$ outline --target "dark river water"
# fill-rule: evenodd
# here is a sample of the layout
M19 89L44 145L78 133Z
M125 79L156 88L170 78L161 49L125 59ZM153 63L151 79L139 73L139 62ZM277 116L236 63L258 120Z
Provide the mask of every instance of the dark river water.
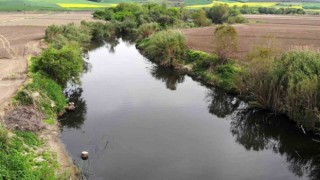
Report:
M310 179L320 179L320 143L314 141L312 137L305 135L284 117L277 117L269 113L263 112L246 110L246 104L234 97L230 96L219 90L207 87L187 76L178 73L170 69L157 66L142 56L133 44L119 40L111 45L104 44L100 47L96 47L88 53L87 69L81 78L81 85L69 87L66 91L67 96L77 105L76 111L65 114L61 119L62 129L62 140L74 161L83 172L84 179L105 180L231 180ZM80 153L84 150L89 151L89 159L85 161L81 160Z

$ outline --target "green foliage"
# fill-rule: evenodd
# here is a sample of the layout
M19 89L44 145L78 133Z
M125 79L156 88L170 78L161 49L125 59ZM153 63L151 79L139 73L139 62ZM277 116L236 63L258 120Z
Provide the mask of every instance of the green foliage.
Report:
M138 29L138 33L139 39L144 39L148 37L154 33L160 30L160 25L157 23L144 23L146 24L142 24Z
M81 45L85 45L89 44L92 38L90 31L91 29L86 26L77 26L74 24L70 24L66 25L62 25L58 26L56 25L52 25L47 28L45 32L45 40L49 43L56 48L60 48L65 45L71 42L76 42L80 44Z
M320 53L309 50L292 50L281 55L274 60L267 60L271 58L269 57L264 58L265 64L261 67L256 66L255 71L252 70L247 72L250 76L245 76L251 78L243 80L245 83L251 95L252 105L261 108L271 109L281 113L284 113L307 129L312 130L319 128L320 114L319 110L320 106L320 84L318 78L320 75Z
M227 22L227 23L232 24L238 24L247 22L247 19L240 15L236 15L238 16L232 16L228 17Z
M215 55L211 55L207 53L200 51L189 50L186 52L186 56L184 59L184 63L188 64L191 63L194 65L196 71L204 71L213 68L217 65L218 61L218 57Z
M71 43L64 45L61 49L57 49L51 46L44 50L39 56L32 58L31 71L35 73L38 72L43 75L54 80L60 85L64 87L69 80L72 82L78 82L79 76L83 69L83 62L81 54L81 49L77 43Z
M46 124L53 125L55 124L55 120L51 118L50 119L46 119L42 121Z
M9 136L8 131L0 127L0 145L1 149L0 154L0 179L19 179L23 180L36 179L47 179L51 180L55 179L55 172L54 172L58 165L54 160L52 154L39 151L35 151L44 145L36 136L36 135L30 132L22 132L16 131L15 134ZM42 159L38 161L34 159Z
M134 3L121 3L116 6L117 7L107 8L103 10L99 10L93 13L93 16L98 19L102 19L108 21L116 21L118 28L118 32L123 33L135 31L134 29L138 28L140 26L145 23L151 23L155 22L164 28L168 27L172 27L176 24L182 21L187 21L189 16L189 10L182 8L178 8L168 7L164 4L160 5L156 3L152 3L147 3L142 4Z
M148 38L145 39L139 43L138 47L141 48L145 55L152 60L156 61L163 65L170 66L176 63L177 60L181 59L186 49L185 40L185 39L182 33L178 31L174 30L166 30L168 31L163 31L157 32L152 35Z
M226 64L217 66L214 70L214 73L217 77L216 82L218 86L219 87L228 91L230 91L234 89L235 87L235 75L239 73L240 71L240 69L233 64L231 63Z
M24 86L17 94L14 98L16 102L20 105L34 105L42 112L48 117L56 118L55 117L58 112L59 113L63 112L66 104L66 99L64 96L62 92L62 88L54 81L48 78L43 76L40 74L32 74L32 81ZM24 100L28 98L28 101Z
M195 24L198 26L203 27L201 26L206 26L210 25L210 20L207 18L206 13L203 9L198 9L200 10L196 10L192 15L192 18Z
M305 14L305 11L303 9L297 8L281 8L265 7L259 7L258 10L259 13L262 14Z
M237 50L238 46L238 35L234 27L227 25L221 25L216 28L214 32L214 50L217 55L218 55L221 62L221 63L225 63L230 57L232 57Z
M82 21L81 24L82 27L84 27L84 29L90 29L91 38L97 40L111 37L115 35L115 32L116 28L114 23L108 22L90 22ZM89 33L90 32L87 32L85 33Z
M213 23L217 24L221 24L225 22L228 22L229 24L238 23L242 23L246 22L246 20L241 14L238 8L230 8L228 5L224 4L217 4L219 5L214 5L212 8L208 9L207 10L207 16Z

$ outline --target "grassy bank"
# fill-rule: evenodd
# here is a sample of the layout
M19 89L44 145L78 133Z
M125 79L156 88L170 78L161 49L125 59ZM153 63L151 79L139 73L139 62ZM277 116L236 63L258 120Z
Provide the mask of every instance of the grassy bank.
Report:
M55 170L58 166L54 153L47 152L42 141L32 132L18 131L7 131L4 127L0 127L0 178L3 179L55 179ZM63 178L61 175L59 178Z

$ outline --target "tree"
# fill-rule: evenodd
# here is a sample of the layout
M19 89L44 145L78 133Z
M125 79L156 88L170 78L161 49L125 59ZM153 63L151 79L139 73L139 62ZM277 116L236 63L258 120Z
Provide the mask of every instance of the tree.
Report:
M216 5L209 9L207 13L208 18L210 18L211 19L213 23L218 24L222 24L227 18L227 16L229 9L227 5L218 4L220 5Z
M194 22L197 26L208 26L210 23L208 19L204 10L202 9L200 9L196 11L192 14L192 18Z
M216 28L214 32L214 48L215 54L216 52L219 57L219 61L220 59L221 63L225 63L230 57L232 57L237 50L238 46L237 44L238 42L237 33L234 27L233 27L229 25L221 25Z

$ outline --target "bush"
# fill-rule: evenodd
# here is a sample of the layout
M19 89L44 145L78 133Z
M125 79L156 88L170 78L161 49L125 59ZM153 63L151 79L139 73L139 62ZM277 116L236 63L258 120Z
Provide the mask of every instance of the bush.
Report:
M210 20L207 18L206 13L203 9L200 9L196 11L192 14L192 18L195 24L198 26L203 27L201 26L206 26L210 25Z
M60 48L68 43L72 41L77 42L81 45L86 45L90 43L92 38L90 31L90 27L89 29L88 26L77 26L74 24L70 24L66 25L64 25L58 26L56 25L52 25L47 28L45 32L45 40L49 43L51 43L54 47L59 48Z
M123 26L120 26L119 32L124 33L129 31L121 31L122 29L121 27L130 27L126 26L130 24L132 25L135 24L135 26L129 26L137 29L141 25L145 23L151 23L156 22L163 27L173 26L180 20L187 21L189 16L189 10L181 8L180 9L176 8L168 8L165 4L161 5L154 3L146 3L142 4L134 3L121 3L116 6L117 7L107 8L104 10L98 10L92 15L96 18L105 20L110 21L117 21L117 24ZM124 26L122 22L126 22ZM131 31L135 31L132 28Z
M218 57L215 55L211 55L207 53L200 51L188 50L186 53L186 57L184 60L184 62L188 64L191 63L194 65L196 71L200 71L207 70L216 66L218 62Z
M115 35L115 28L116 28L114 24L110 22L104 22L106 23L100 22L90 22L82 21L81 24L82 27L83 25L86 29L90 29L90 33L92 37L92 39L97 40L106 38L111 37Z
M319 128L320 114L319 110L320 106L320 85L318 78L320 75L320 53L309 50L292 50L281 55L274 60L265 61L264 66L254 71L249 71L251 78L247 79L246 82L248 88L251 95L251 105L255 107L270 109L287 115L292 119L301 124L308 130L312 130ZM269 58L268 56L265 60Z
M226 64L217 66L214 70L214 74L218 77L216 80L218 82L216 82L219 87L228 91L235 89L235 75L240 72L240 69L233 64L231 63Z
M238 24L247 22L247 21L243 16L239 15L235 16L232 16L228 17L227 22L227 23L232 24Z
M246 22L246 20L241 14L239 10L235 8L231 8L226 5L220 4L219 5L215 5L211 8L207 10L207 15L209 19L211 19L212 22L216 24L221 24L225 22L230 23L228 24L238 23L242 23Z
M54 118L57 113L62 113L64 110L66 103L66 99L62 93L62 89L57 83L50 79L45 77L40 74L33 74L31 78L32 78L32 82L31 82L26 85L19 91L18 92L14 98L16 102L20 105L33 105L38 108L39 111L43 112L46 116Z
M238 36L236 31L234 27L227 25L221 25L216 28L214 32L214 49L215 53L219 56L220 60L220 63L224 63L231 57L232 57L237 50L238 46L237 43L238 43L237 36Z
M215 5L207 11L207 15L209 19L210 18L213 23L217 24L221 24L226 21L227 17L227 14L229 10L229 7L227 5L219 4L220 5Z
M172 30L168 30L166 31L162 31L155 33L148 38L141 41L138 47L142 49L145 55L152 60L153 60L160 63L160 64L170 66L176 63L176 60L179 60L183 55L185 51L186 47L185 43L185 39L182 33L178 31Z
M70 80L73 82L77 82L80 74L83 69L83 62L81 54L81 49L78 44L74 43L69 43L71 44L64 45L61 49L57 49L51 46L44 50L39 56L32 58L31 71L35 73L39 72L41 74L56 81L57 83L63 87L65 87L66 83Z
M145 23L147 24L143 24L139 27L138 32L139 39L144 39L148 37L154 33L160 30L160 25L157 23Z

